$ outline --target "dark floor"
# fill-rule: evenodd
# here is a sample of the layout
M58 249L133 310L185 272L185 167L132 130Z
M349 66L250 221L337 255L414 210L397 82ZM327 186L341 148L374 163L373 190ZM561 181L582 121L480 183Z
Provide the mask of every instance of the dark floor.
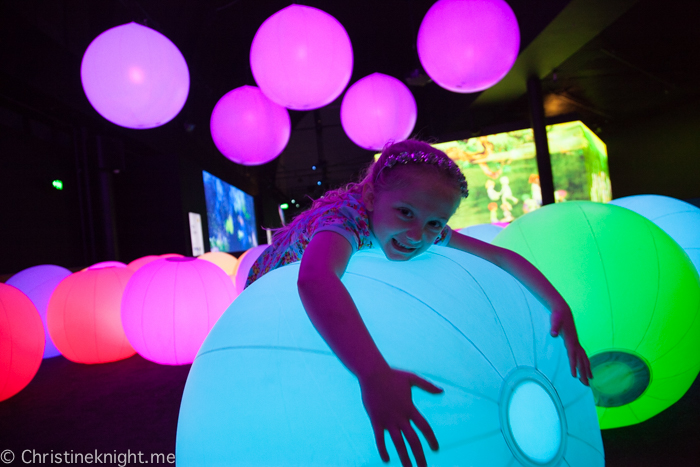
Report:
M45 360L32 382L21 392L8 400L0 402L0 452L10 448L16 456L12 465L22 465L21 452L27 449L40 453L86 452L120 453L141 451L148 459L152 453L171 454L175 452L175 437L180 400L190 365L173 367L157 365L137 356L118 362L99 365L84 365L73 363L60 356ZM686 395L676 404L657 416L636 426L604 431L603 436L608 467L700 466L700 379L696 381Z

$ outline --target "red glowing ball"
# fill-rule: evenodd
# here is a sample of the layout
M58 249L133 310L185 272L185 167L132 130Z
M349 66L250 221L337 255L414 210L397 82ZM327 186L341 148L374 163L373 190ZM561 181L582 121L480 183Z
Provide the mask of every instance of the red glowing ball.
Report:
M63 280L57 287L50 299L47 312L47 322L50 335L55 345L64 356L73 362L90 364L111 362L131 357L135 352L127 340L122 326L121 317L121 303L123 292L134 271L126 267L98 267L96 270L92 267L75 273Z
M18 393L31 381L40 366L43 356L45 341L43 325L40 315L33 303L26 295L16 288L6 284L0 283L0 401L7 399Z

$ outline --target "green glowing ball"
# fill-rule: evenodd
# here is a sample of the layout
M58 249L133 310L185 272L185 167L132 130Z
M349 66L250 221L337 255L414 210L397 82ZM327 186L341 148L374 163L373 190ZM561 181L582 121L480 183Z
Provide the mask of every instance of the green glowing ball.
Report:
M644 217L618 206L581 201L546 206L515 221L494 239L493 244L516 251L533 263L561 293L572 308L580 339L591 360L594 378L591 384L594 393L601 428L611 428L636 424L652 417L680 399L695 379L700 368L700 280L692 263L681 247L665 232Z

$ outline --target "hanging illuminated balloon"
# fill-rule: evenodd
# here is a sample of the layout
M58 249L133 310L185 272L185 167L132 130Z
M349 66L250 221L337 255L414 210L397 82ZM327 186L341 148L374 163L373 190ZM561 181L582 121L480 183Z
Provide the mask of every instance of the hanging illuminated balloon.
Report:
M60 353L53 343L48 332L46 321L46 314L49 300L51 295L57 286L62 280L70 275L71 271L62 267L54 265L39 265L23 270L9 278L5 284L15 287L24 293L32 302L35 306L41 318L45 336L45 344L43 358L48 358L60 355Z
M210 262L189 257L160 259L141 267L131 278L124 292L121 307L122 324L127 337L134 348L142 357L160 364L178 365L191 363L204 339L216 321L236 297L233 283L221 268Z
M55 345L64 356L73 362L91 364L111 362L131 357L135 352L125 336L121 321L120 307L123 293L128 281L134 272L123 265L122 267L90 267L69 276L59 283L49 301L47 312L47 323L50 335Z
M277 157L287 145L291 131L291 123L288 112L284 107L276 104L266 97L258 88L251 86L242 86L227 93L218 101L211 115L210 126L211 135L216 146L223 155L234 162L245 165L258 165L266 163Z
M252 248L246 251L239 257L239 261L234 276L234 282L237 293L241 293L244 289L250 270L253 265L259 257L270 245L264 244Z
M700 271L700 208L686 202L670 197L658 195L636 195L615 199L608 203L629 209L645 217L653 222L674 239L684 250L688 255L698 271Z
M417 113L416 102L411 92L402 82L395 78L381 73L375 73L361 79L352 85L345 94L341 106L341 123L348 137L356 144L366 149L381 150L388 141L401 141L409 137L415 125Z
M17 288L0 282L0 401L7 399L18 393L33 379L41 364L45 341L42 321L36 308L30 299Z
M415 390L413 400L432 427L440 443L439 452L426 451L428 466L552 465L602 466L605 460L591 391L570 375L564 343L549 336L549 314L511 275L480 258L449 248L435 247L409 262L388 261L381 250L363 250L354 254L342 279L380 351L392 366L410 371L438 384L446 391L438 396ZM313 327L301 304L297 288L298 262L270 272L246 289L218 321L199 351L188 376L178 420L176 454L179 465L237 465L312 466L347 465L384 466L375 447L371 425L363 407L356 378L342 364ZM389 439L391 465L401 465Z
M417 43L417 48L420 61L429 77L440 86L452 92L471 93L485 90L498 82L509 72L517 57L520 44L520 36L517 20L510 6L503 0L439 0L427 12L419 28Z
M181 110L187 98L189 90L189 74L186 62L179 50L170 40L155 30L132 22L109 29L93 40L84 54L81 66L81 79L86 96L97 112L111 122L127 128L142 129L158 127L173 119Z
M259 28L253 40L250 53L251 70L258 86L271 100L282 106L296 110L308 110L322 107L336 99L343 91L351 77L353 64L353 54L350 40L344 28L333 16L313 7L292 4L269 17Z
M581 342L590 357L594 379L590 383L596 399L601 428L612 428L635 424L648 419L675 403L689 388L700 370L700 283L697 272L688 257L674 240L649 220L629 210L614 205L580 201L572 201L546 206L516 220L503 230L492 243L516 251L525 257L547 277L571 306Z
M470 226L459 230L458 232L464 235L479 239L479 240L490 243L503 229L503 227L490 223L483 224L479 224Z

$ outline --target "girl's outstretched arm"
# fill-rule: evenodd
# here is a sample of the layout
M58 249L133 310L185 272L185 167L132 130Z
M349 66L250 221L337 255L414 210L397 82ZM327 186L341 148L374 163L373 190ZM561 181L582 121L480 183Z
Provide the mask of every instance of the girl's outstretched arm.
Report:
M382 356L367 329L350 295L340 279L344 273L352 253L351 245L342 235L329 231L321 231L315 235L304 251L299 272L298 287L301 300L312 323L322 337L343 363L358 379L361 389L363 402L370 419L379 453L384 462L388 462L389 458L384 440L384 431L388 430L404 467L411 467L411 462L401 434L409 443L418 466L427 466L420 439L411 425L411 420L419 428L433 450L438 450L438 443L432 429L413 404L410 387L415 386L434 394L442 393L441 389L414 374L391 368Z
M578 376L583 384L588 385L588 380L592 378L590 363L586 354L579 342L576 329L570 308L564 299L542 273L523 257L515 252L479 240L453 231L448 246L476 255L498 266L515 277L542 303L551 311L551 336L562 334L567 350L572 376L576 377L578 368Z

